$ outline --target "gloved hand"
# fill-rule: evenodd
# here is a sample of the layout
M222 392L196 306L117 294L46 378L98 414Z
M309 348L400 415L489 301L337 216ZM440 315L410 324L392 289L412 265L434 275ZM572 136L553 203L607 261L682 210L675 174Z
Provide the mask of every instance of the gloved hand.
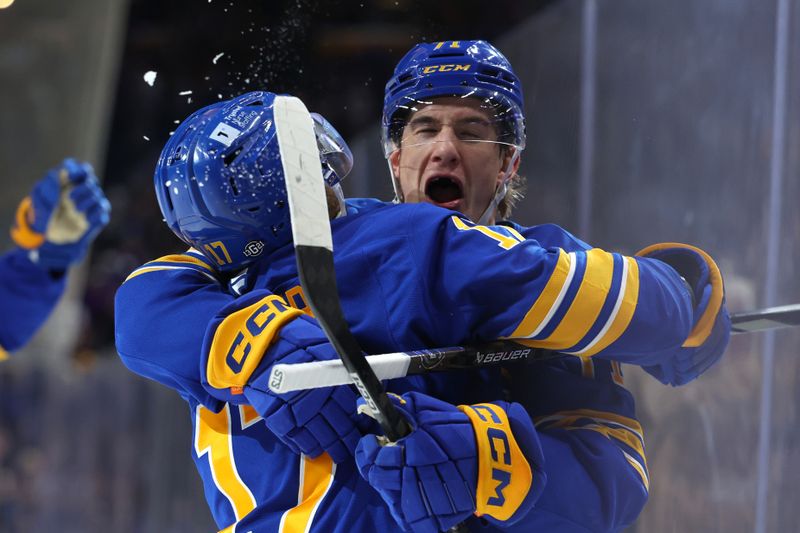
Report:
M397 442L383 445L375 434L362 437L356 449L356 461L360 474L382 496L394 518L403 529L418 532L446 531L475 513L498 525L509 525L523 518L531 509L543 490L547 478L542 470L543 456L537 434L527 413L521 405L502 402L457 407L420 393L412 392L399 397L391 395L391 400L412 425L412 432ZM359 410L366 409L361 399Z
M649 247L636 254L657 259L670 265L683 277L692 293L694 304L694 317L692 331L683 345L668 362L642 368L663 383L678 386L685 384L697 378L717 362L722 356L729 342L731 326L730 318L725 304L723 280L718 267L712 258L705 252L692 246L675 243L667 243Z
M89 164L66 158L60 166L50 170L34 187L30 195L23 199L17 211L15 223L11 230L11 237L17 245L30 251L30 258L47 270L64 271L72 264L83 258L92 240L109 221L110 205L100 188L93 170Z
M268 428L285 444L295 452L315 457L326 451L335 463L339 463L352 458L357 441L372 425L356 414L356 392L351 386L344 386L294 392L278 395L270 390L268 384L271 365L279 363L298 363L339 358L336 352L315 320L286 305L281 298L261 289L240 297L220 311L208 327L203 350L207 358L203 365L206 377L204 385L215 397L239 403L236 397L226 395L224 388L241 389L247 402L263 417Z

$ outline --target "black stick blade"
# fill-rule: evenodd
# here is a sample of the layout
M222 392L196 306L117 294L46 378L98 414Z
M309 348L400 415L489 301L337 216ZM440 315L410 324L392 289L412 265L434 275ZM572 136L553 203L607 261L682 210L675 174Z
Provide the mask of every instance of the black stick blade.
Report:
M793 304L784 306L762 309L754 311L735 314L731 316L732 328L733 333L753 332L785 327L791 327L800 325L800 304Z

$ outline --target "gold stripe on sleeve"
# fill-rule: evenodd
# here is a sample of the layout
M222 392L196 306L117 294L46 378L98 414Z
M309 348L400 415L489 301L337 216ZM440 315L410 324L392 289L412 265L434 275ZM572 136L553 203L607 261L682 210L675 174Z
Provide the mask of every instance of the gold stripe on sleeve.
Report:
M155 271L164 270L177 269L182 268L182 265L192 265L200 267L207 272L210 277L216 281L216 278L213 277L214 271L207 263L195 257L184 254L171 254L149 262L133 271L125 280L126 282L142 274ZM160 265L156 263L172 263L169 265Z
M567 349L578 343L588 332L595 322L609 293L613 274L613 255L600 249L593 249L586 252L586 266L577 293L568 310L558 325L549 337L538 342L539 347L550 349Z
M604 349L620 337L627 328L634 314L638 302L639 286L639 275L638 264L634 258L623 257L627 267L624 281L620 287L619 304L611 315L608 327L602 331L595 341L578 353L582 356L591 356Z
M538 297L523 319L509 338L519 339L532 337L537 333L546 317L554 311L553 307L558 301L566 282L568 281L572 259L564 250L560 250L558 259L552 274Z
M649 474L646 467L626 452L623 452L624 455L629 464L631 465L640 477L645 488L645 490L649 492Z
M538 418L535 422L536 427L560 427L569 431L582 430L594 431L603 435L607 438L616 440L623 443L635 451L641 459L640 461L621 449L627 461L636 471L641 478L644 486L649 490L649 477L646 460L643 432L640 423L634 419L603 411L580 409L572 411L562 411L549 416ZM581 420L589 420L589 423L577 423Z

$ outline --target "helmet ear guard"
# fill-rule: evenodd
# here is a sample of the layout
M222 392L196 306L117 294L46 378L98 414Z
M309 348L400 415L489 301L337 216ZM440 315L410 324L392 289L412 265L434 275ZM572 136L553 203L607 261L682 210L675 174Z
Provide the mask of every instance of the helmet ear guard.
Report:
M182 241L205 255L221 272L234 272L241 270L264 254L288 244L292 241L291 223L279 146L274 123L273 106L275 94L267 92L251 92L224 102L217 103L195 112L180 125L164 147L155 171L154 182L159 205L169 227ZM352 154L340 134L320 115L315 123L324 175L331 186L340 190L339 182L352 167Z

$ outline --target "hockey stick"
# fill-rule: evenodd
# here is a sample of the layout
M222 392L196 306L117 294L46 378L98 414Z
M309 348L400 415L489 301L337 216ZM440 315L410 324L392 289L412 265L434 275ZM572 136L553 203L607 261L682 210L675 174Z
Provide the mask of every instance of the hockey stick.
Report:
M800 326L800 304L793 304L784 306L768 308L747 312L738 313L731 316L732 328L732 333L740 333L755 332L785 327Z
M512 341L496 341L472 346L463 346L366 356L367 360L379 379L394 379L416 374L492 366L508 362L521 361L533 362L568 355L563 353L527 347ZM277 393L347 384L351 382L346 371L338 361L326 361L291 365L279 364L273 367L270 382L270 389ZM800 304L769 308L731 315L732 333L744 333L761 331L783 327L800 326Z
M345 320L340 304L334 271L332 237L318 149L311 116L302 101L294 97L276 96L274 104L274 117L285 178L299 279L307 301L315 317L339 355L348 377L347 383L355 383L389 440L395 442L410 432L410 427L388 398L381 383L371 368Z

